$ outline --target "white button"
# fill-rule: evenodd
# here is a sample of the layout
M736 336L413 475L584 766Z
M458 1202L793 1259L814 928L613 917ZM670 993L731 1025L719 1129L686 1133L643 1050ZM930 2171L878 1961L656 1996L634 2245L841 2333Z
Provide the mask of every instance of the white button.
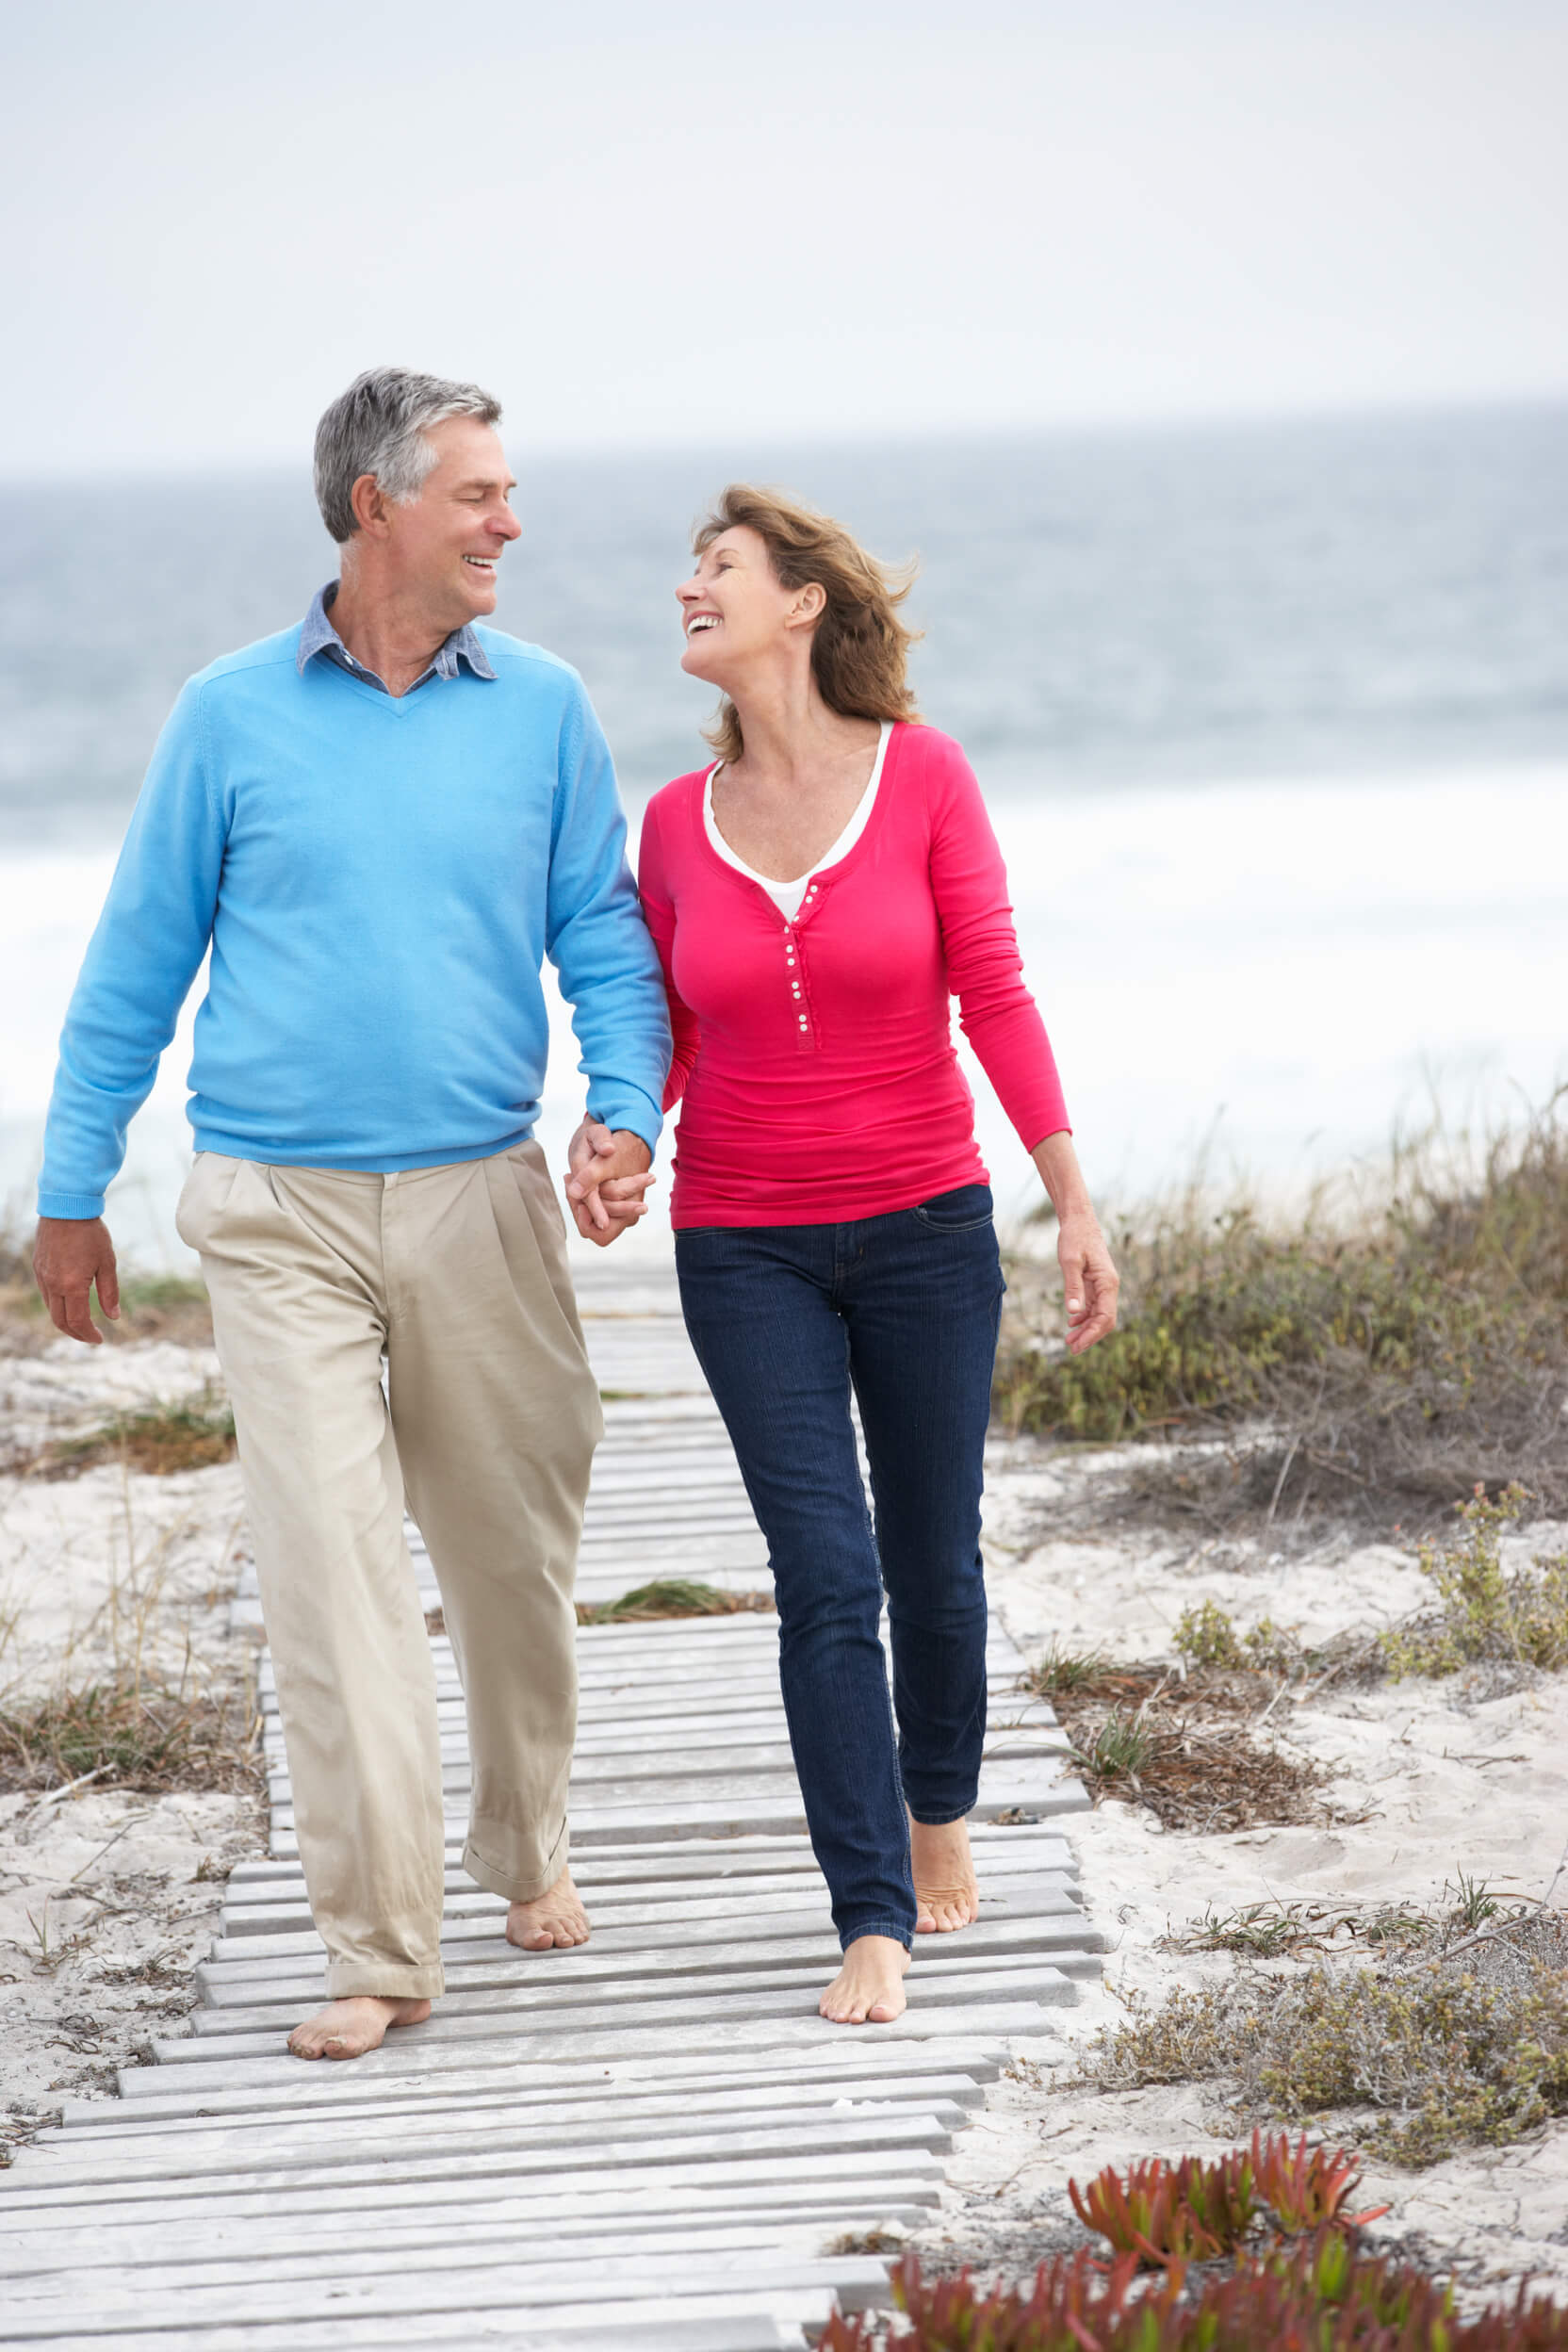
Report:
M796 997L800 996L800 988L798 984L792 984L792 995Z
M802 1015L799 1021L799 1026L804 1029L808 1026L807 1017Z

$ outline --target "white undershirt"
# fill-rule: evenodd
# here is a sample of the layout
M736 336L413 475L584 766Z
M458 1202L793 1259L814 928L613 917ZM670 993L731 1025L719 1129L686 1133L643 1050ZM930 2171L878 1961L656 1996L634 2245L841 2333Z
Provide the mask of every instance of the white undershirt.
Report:
M872 813L883 770L892 722L883 722L871 776L844 829L812 868L795 880L784 882L763 875L747 864L722 836L715 820L712 804L712 782L724 761L716 762L704 780L704 823L709 841L722 859L764 890L790 922L799 914L807 888L814 876L841 861L858 840Z

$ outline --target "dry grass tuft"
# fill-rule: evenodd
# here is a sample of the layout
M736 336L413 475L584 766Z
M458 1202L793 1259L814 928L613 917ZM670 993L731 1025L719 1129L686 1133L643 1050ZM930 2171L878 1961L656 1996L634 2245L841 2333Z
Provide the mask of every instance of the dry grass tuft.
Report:
M576 1614L579 1625L610 1624L752 1612L773 1613L776 1605L772 1592L733 1592L691 1579L655 1580L607 1603L577 1602ZM433 1636L446 1634L444 1612L438 1609L426 1613L426 1628Z
M1173 1668L1152 1662L1124 1666L1054 1655L1026 1678L1033 1692L1050 1699L1072 1741L1075 1760L1095 1799L1119 1796L1149 1806L1166 1827L1203 1833L1298 1822L1322 1817L1322 1769L1283 1753L1275 1740L1256 1737L1252 1725L1278 1698L1280 1686L1258 1672L1208 1666L1181 1679Z
M237 1452L233 1412L208 1390L199 1396L183 1401L114 1415L94 1429L78 1436L50 1441L35 1454L8 1462L10 1471L46 1479L71 1478L108 1462L146 1475L170 1476L227 1462Z
M640 1586L611 1602L576 1604L580 1624L596 1624L756 1612L772 1613L776 1606L772 1591L735 1592L690 1579L662 1579Z
M251 1691L208 1690L197 1695L145 1688L128 1673L0 1712L0 1789L46 1791L89 1779L97 1789L123 1788L155 1794L169 1790L242 1790L261 1788L261 1723Z
M1048 1291L1010 1331L998 1373L997 1408L1012 1428L1103 1444L1179 1433L1225 1441L1205 1460L1150 1457L1127 1499L1135 1507L1189 1513L1226 1532L1277 1527L1326 1512L1365 1527L1433 1522L1454 1494L1518 1478L1548 1511L1568 1508L1568 1464L1560 1407L1568 1363L1568 1122L1559 1097L1519 1135L1495 1141L1475 1173L1456 1173L1438 1135L1396 1152L1387 1200L1347 1229L1318 1199L1293 1228L1267 1222L1245 1200L1216 1212L1196 1184L1178 1200L1124 1224L1116 1240L1125 1280L1121 1328L1086 1358L1068 1355Z

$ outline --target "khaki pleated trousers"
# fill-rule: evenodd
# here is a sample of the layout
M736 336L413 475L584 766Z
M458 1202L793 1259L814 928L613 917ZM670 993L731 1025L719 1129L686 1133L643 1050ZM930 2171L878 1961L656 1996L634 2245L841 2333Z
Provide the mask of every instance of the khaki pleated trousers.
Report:
M466 1869L483 1886L514 1900L543 1893L566 1865L568 1770L576 1725L574 1574L592 1456L604 1424L570 1285L564 1220L541 1149L531 1143L486 1159L384 1175L306 1169L200 1154L179 1203L178 1231L200 1254L235 1419L267 1634L271 1648L306 1890L328 1953L328 1993L432 1996L440 1992L445 1839L435 1683L416 1585L403 1533L405 1500L427 1543L466 1698L473 1772Z

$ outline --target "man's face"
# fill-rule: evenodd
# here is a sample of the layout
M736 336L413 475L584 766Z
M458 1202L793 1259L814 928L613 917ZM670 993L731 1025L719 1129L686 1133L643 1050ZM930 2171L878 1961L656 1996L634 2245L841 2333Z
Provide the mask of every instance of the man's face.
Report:
M495 430L469 416L452 416L431 428L427 436L438 459L413 503L384 508L390 534L387 544L406 592L448 630L493 612L497 601L497 565L506 544L519 535L521 526L510 509L509 497L515 485Z

